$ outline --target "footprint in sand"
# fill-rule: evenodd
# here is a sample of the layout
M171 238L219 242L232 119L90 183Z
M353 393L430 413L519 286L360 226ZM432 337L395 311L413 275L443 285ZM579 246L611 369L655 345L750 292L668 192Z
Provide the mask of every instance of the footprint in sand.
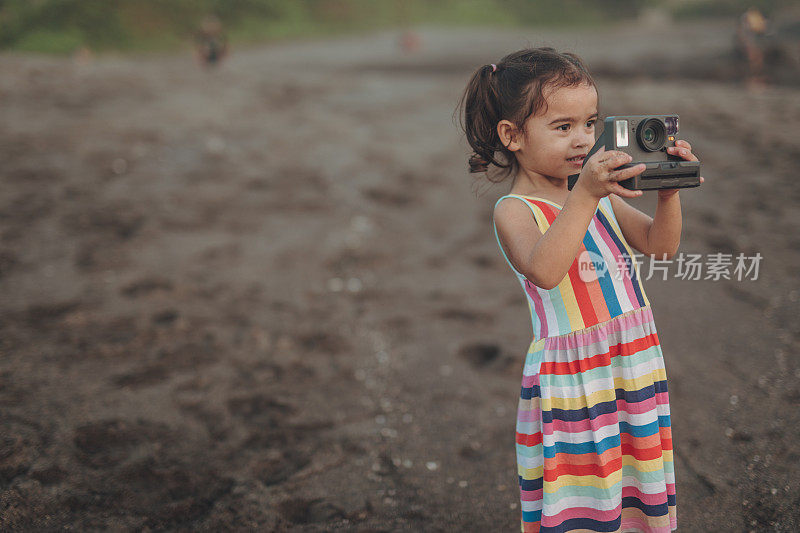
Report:
M276 505L281 516L293 523L298 524L303 524L323 522L339 518L343 518L345 514L343 510L319 498L313 499L295 498L282 501Z
M465 360L474 368L481 370L492 369L499 370L503 370L509 367L515 360L513 357L503 354L501 348L497 344L491 343L482 343L478 342L464 345L460 347L457 353L459 357Z

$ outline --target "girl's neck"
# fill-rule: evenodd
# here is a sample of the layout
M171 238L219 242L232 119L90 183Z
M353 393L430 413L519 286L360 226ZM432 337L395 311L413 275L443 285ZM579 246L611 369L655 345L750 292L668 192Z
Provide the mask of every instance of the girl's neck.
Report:
M547 199L563 205L569 192L566 180L541 175L529 176L520 170L515 177L512 183L512 187L510 193L525 196L535 196Z

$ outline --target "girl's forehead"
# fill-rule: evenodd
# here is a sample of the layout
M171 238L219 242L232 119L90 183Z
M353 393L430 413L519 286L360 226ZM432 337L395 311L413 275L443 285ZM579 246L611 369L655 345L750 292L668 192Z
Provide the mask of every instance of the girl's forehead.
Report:
M546 115L550 115L554 114L561 115L565 113L589 111L593 108L597 108L598 95L594 86L586 84L569 87L559 87L545 90L543 93L546 103Z

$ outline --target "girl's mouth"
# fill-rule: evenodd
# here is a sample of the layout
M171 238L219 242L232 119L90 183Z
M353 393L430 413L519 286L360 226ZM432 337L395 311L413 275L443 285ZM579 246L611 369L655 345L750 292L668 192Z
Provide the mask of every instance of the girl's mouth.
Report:
M568 162L572 164L577 166L581 166L584 160L586 154L581 155L570 158L567 159Z

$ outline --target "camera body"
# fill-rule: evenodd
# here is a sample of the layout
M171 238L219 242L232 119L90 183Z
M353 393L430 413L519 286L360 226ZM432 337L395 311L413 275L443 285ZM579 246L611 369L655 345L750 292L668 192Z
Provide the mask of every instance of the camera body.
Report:
M685 188L700 186L700 163L696 161L688 161L668 153L666 148L674 146L678 131L679 119L678 115L634 115L632 116L612 116L605 118L603 130L596 142L585 158L584 163L603 146L606 151L615 150L624 152L632 156L632 161L617 168L622 169L644 163L647 168L640 174L617 183L630 190L652 190L670 188ZM580 174L575 174L568 177L568 189L572 190Z

